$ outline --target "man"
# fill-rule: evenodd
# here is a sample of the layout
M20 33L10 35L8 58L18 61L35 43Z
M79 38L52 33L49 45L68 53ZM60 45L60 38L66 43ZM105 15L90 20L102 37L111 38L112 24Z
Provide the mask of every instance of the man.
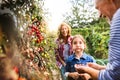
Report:
M91 63L88 64L88 66L82 66L76 67L76 68L78 72L83 71L91 75L91 77L95 80L120 80L120 76L119 78L120 74L120 0L95 0L96 2L95 1L96 5L96 9L98 9L101 13L102 14L110 21L111 21L110 24L110 41L108 47L109 45L109 53L108 62L107 66L102 66L97 64Z

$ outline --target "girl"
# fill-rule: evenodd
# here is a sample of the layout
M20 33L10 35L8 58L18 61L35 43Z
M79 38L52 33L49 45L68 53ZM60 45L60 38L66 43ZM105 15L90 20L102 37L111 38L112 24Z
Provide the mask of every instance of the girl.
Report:
M79 73L75 70L75 66L84 65L85 65L89 62L95 62L94 58L91 56L86 54L84 51L86 47L86 43L84 39L81 35L75 35L72 40L71 43L72 48L73 52L73 54L72 55L68 57L66 64L66 69L65 76L68 77L68 80L86 80L90 79L90 75L89 75L85 73L83 73L87 76L86 77L82 76L83 75Z

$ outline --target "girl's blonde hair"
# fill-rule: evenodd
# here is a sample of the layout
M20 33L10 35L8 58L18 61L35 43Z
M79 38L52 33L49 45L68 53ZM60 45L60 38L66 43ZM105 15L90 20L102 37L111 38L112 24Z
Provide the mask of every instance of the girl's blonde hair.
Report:
M68 30L68 34L67 37L71 36L71 28L67 23L63 22L59 25L58 30L58 37L59 39L63 38L63 34L62 36L61 31L62 26L67 26Z
M85 50L87 47L86 46L86 42L83 36L81 35L77 35L73 36L71 43L72 45L75 38L80 38L83 42L85 46Z

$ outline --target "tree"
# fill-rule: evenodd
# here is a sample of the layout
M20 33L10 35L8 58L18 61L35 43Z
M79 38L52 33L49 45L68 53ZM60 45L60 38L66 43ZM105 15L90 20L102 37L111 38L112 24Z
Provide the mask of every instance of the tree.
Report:
M65 19L65 21L69 23L72 27L83 27L87 25L94 20L96 20L97 16L98 18L96 10L94 8L93 0L70 0L72 7L71 8L71 12L66 13L66 15L64 15Z

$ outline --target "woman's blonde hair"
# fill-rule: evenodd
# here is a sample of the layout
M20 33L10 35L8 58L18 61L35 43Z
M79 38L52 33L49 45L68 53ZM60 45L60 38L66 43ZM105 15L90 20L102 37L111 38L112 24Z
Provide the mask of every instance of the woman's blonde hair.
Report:
M59 39L63 38L63 34L62 36L61 31L62 26L67 26L68 30L68 34L67 37L71 36L71 29L70 25L66 24L68 23L63 22L59 25L58 30L58 37Z

